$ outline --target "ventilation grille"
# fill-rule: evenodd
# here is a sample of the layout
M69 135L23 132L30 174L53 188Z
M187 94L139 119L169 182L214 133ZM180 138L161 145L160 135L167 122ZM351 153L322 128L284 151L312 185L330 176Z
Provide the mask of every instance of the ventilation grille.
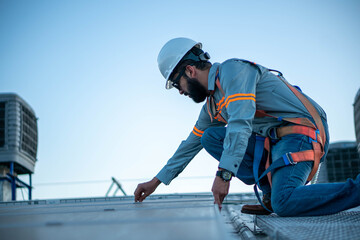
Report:
M0 148L3 147L4 147L5 143L5 102L0 102Z
M21 145L21 149L30 155L31 157L36 158L37 150L37 125L36 118L28 109L23 106L22 107L22 126Z
M359 174L360 168L360 159L359 154L357 151L355 143L353 147L343 148L330 148L327 157L327 169L329 182L345 182L349 178L355 178Z

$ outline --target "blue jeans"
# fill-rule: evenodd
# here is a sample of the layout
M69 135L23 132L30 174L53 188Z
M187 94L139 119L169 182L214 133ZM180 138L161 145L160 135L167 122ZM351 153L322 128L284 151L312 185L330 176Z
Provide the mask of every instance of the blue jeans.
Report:
M272 173L272 189L264 178L260 184L260 188L265 194L271 191L271 201L274 212L281 216L314 216L332 214L355 207L360 205L360 173L355 180L349 179L344 183L333 183L305 185L308 176L311 171L313 165L313 161L307 161L275 169ZM281 138L271 149L271 156L274 161L280 158L284 154L290 152L297 152L312 149L312 145L308 142L308 137L296 134L292 134ZM201 138L201 142L206 151L216 159L220 160L223 149L223 142L226 131L226 127L214 127L206 130ZM255 183L252 167L255 142L255 133L249 139L246 153L236 175L240 180L249 185ZM263 164L261 164L260 173L264 170ZM327 152L328 140L324 149ZM326 123L324 123L325 128L327 129Z

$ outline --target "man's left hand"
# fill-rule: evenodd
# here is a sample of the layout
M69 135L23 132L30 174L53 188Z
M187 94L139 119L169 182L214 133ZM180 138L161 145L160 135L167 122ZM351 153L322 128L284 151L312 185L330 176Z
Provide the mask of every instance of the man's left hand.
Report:
M230 181L226 182L221 178L217 176L214 181L212 188L212 190L214 198L214 203L217 204L218 204L220 211L222 207L222 203L224 199L227 195L229 191L230 183Z

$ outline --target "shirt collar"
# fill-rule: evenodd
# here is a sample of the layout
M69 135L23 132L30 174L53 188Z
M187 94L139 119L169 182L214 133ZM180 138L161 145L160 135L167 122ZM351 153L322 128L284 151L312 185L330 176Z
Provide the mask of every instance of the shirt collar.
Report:
M220 64L221 63L214 63L210 69L209 71L208 80L208 90L210 91L214 90L215 86L215 82L216 72Z

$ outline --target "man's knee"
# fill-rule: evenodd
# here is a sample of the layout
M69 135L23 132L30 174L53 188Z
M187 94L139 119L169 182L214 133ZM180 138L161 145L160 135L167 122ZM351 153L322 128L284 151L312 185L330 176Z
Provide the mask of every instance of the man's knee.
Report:
M202 135L200 139L202 145L206 150L208 146L208 144L211 138L211 134L209 133L209 129L206 129Z
M211 146L221 144L222 146L222 142L225 134L225 128L216 127L212 127L205 130L200 140L202 145L205 149L208 149L210 145Z

